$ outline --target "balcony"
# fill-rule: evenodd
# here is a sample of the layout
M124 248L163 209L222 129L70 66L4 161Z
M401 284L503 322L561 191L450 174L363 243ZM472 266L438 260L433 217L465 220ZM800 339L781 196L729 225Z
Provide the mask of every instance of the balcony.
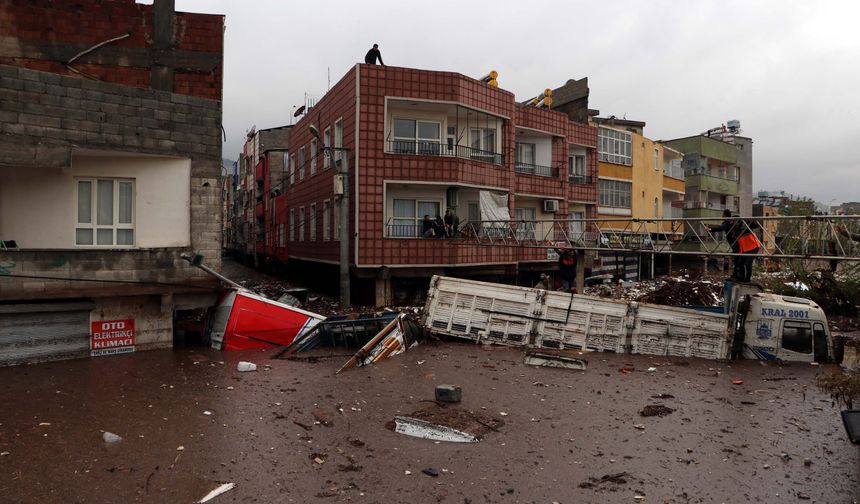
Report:
M478 161L499 165L504 165L504 155L496 152L478 149L463 145L443 144L437 141L428 141L420 140L416 141L408 140L394 140L386 142L386 153L393 154L425 156L444 157L453 157Z
M568 178L569 183L590 185L594 184L594 178L590 176L578 175L569 175Z
M737 196L738 192L738 182L733 179L723 178L711 175L701 174L691 175L686 178L686 184L688 188L695 187L699 190L714 193L733 196Z
M545 177L556 178L558 177L558 169L551 167L517 162L515 165L515 171L520 173Z

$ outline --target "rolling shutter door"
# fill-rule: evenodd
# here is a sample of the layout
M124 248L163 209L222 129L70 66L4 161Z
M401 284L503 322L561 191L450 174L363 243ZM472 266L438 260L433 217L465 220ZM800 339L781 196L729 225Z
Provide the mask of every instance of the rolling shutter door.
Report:
M90 309L92 305L87 303L74 303L72 304L19 305L0 305L0 366L39 361L84 357L89 356L90 328Z

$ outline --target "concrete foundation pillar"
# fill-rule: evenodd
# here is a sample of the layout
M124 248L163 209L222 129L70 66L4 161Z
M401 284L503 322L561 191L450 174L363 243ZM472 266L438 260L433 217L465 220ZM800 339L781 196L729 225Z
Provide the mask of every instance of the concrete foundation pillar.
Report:
M393 300L393 297L391 281L389 269L383 266L378 272L375 281L375 306L386 306L391 304Z
M584 293L585 283L585 265L586 255L584 250L577 249L575 253L576 253L576 285L575 285L577 292L581 294Z

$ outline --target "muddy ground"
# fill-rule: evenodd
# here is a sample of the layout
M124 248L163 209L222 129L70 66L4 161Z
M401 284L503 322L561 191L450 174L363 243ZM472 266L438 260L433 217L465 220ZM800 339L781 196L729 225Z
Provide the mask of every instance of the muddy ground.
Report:
M333 502L400 503L509 503L650 502L654 503L795 502L845 503L860 500L860 448L848 443L836 408L812 383L820 368L807 365L765 366L757 362L728 363L590 353L588 371L525 367L521 350L447 343L421 346L379 364L334 375L347 356L304 362L267 359L272 351L222 353L203 349L178 349L0 369L0 502L17 503L192 503L223 482L236 482L235 489L214 499L212 503ZM425 408L440 382L463 386L463 408L505 421L503 426L476 444L445 444L403 436L384 427L394 416ZM639 413L647 405L663 405L675 411L644 417ZM259 372L238 373L235 364L242 359L258 363ZM121 435L124 440L109 447L101 438L104 430ZM421 472L430 467L439 472L436 478Z

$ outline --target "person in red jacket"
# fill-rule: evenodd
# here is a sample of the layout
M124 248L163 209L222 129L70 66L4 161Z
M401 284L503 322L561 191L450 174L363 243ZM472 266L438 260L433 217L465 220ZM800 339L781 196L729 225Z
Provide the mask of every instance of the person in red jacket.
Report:
M567 249L562 250L556 249L556 251L559 255L558 263L559 271L559 277L561 280L562 286L562 290L570 292L575 292L577 263L576 257L571 250Z
M738 252L743 255L739 257L738 266L738 280L745 282L750 282L751 280L753 262L761 247L761 242L753 231L761 226L756 221L752 221L745 221L741 225L737 242Z

